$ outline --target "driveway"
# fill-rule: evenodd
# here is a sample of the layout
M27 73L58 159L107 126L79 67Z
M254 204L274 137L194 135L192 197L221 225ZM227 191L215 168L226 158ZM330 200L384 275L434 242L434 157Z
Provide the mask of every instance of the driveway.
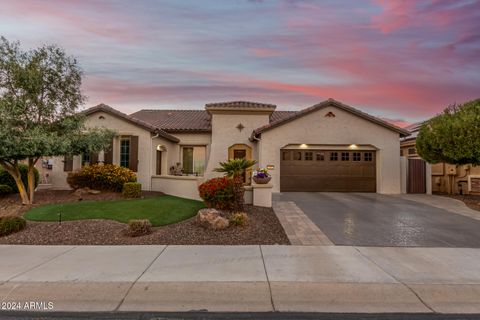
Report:
M431 205L417 201L413 201L401 196L393 196L365 193L292 193L275 194L274 200L278 202L294 202L319 228L335 245L374 246L452 247L465 247L480 248L480 221L458 214L451 212L456 207L454 202L445 209L439 208L439 204ZM463 204L458 203L459 207Z

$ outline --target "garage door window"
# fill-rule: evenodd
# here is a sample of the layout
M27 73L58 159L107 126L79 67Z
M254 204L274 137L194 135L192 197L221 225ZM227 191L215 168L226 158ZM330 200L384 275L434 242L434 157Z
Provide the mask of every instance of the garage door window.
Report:
M330 155L330 161L337 161L338 159L338 152L331 152Z
M295 151L294 154L294 159L292 160L302 160L302 152L300 151Z
M323 152L317 152L316 155L316 160L319 161L324 161L325 159L325 153Z
M361 161L361 153L359 152L353 152L353 161Z
M372 155L372 153L370 152L365 152L364 155L364 161L369 162L371 162L373 158Z
M306 161L312 161L313 159L313 152L305 152L305 157L304 157Z
M347 152L342 152L341 155L341 160L344 161L349 161L349 153Z
M283 151L282 154L282 160L286 161L290 160L290 152L288 151Z

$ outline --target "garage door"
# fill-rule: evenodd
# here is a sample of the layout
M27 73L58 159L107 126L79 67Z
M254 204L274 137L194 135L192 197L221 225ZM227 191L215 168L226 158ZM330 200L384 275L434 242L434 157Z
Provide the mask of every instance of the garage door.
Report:
M283 192L292 191L299 191L352 192L376 192L376 160L375 151L330 150L291 150L281 149L280 188Z

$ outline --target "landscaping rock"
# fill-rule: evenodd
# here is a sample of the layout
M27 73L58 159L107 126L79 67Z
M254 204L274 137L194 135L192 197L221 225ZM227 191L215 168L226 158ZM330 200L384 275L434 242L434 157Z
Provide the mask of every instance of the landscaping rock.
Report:
M223 230L229 227L229 220L220 216L213 221L211 225L214 230Z
M80 197L81 197L88 194L96 195L101 193L102 192L98 190L94 190L87 187L83 188L77 189L74 191L75 196Z
M206 228L211 228L215 230L220 230L228 228L230 222L226 218L222 217L222 213L216 209L210 208L206 208L198 211L196 220L199 225Z
M100 190L96 190L90 189L88 187L88 193L91 194L96 195L101 193L101 192Z

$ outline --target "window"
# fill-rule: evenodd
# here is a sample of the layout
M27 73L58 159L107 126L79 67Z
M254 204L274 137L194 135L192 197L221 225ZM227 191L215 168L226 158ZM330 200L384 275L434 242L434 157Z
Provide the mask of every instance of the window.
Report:
M182 160L183 160L182 164L183 172L184 174L199 175L203 175L205 170L206 148L203 146L189 146L182 148Z
M361 161L361 153L359 152L353 152L353 161Z
M330 161L337 161L338 159L338 152L331 152L330 155Z
M341 155L341 160L344 161L349 161L349 152L342 152Z
M325 153L323 152L317 152L316 155L316 160L319 161L324 161L325 159Z
M290 160L290 151L282 151L282 160L286 161L289 160Z
M246 150L244 149L237 149L233 150L233 153L234 159L245 159L246 157Z
M91 159L90 154L82 154L81 157L81 165L82 167L88 165L92 164L91 163Z
M417 153L416 148L414 147L412 148L408 148L408 154L411 155L416 155Z
M373 156L371 152L365 152L364 155L364 161L371 162L373 160Z
M305 160L309 161L313 160L313 152L305 152Z
M401 149L400 152L400 156L403 156L404 154L403 149Z
M129 168L130 164L130 138L122 138L120 141L120 166L124 167Z
M302 152L300 151L296 151L292 154L294 154L294 159L292 160L302 160Z

